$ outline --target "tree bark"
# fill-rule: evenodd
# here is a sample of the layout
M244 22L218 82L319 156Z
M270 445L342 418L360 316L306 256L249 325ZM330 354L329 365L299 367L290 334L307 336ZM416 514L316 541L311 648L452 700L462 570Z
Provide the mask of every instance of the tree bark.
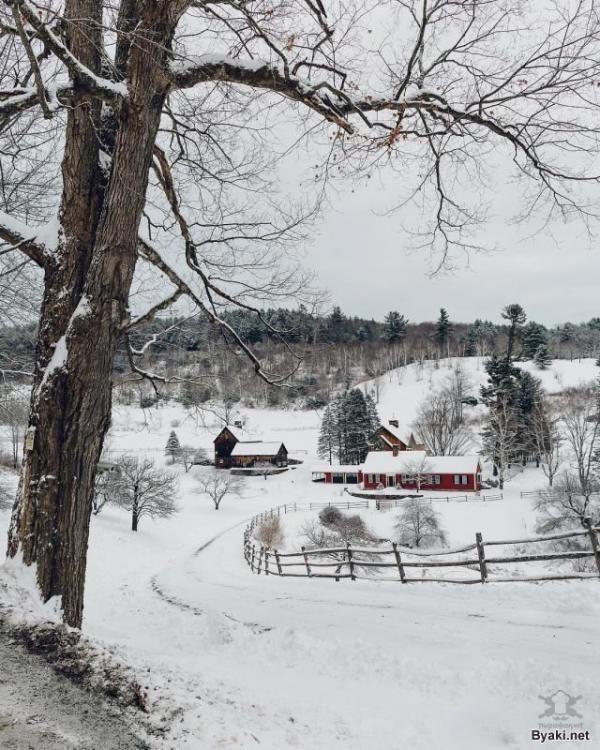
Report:
M73 627L81 627L88 538L96 468L111 415L111 381L114 356L123 325L127 323L127 300L136 263L138 229L144 204L153 149L168 86L164 73L177 20L184 4L144 2L140 8L135 43L128 52L126 74L130 96L117 114L110 178L104 189L98 162L98 131L94 132L95 105L71 112L63 163L64 191L60 218L64 236L55 262L46 268L46 280L29 421L29 431L35 429L33 447L26 452L9 535L8 555L20 555L25 565L35 565L42 598L61 597L64 621ZM90 0L72 0L66 5L74 26L68 43L81 61L99 66L100 24L97 28L98 44L90 44L90 18L98 19L100 3ZM76 19L83 19L80 32Z

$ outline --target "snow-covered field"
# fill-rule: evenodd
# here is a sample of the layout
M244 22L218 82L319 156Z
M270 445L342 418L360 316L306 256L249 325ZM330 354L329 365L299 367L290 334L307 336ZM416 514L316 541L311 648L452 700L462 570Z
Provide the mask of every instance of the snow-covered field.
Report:
M248 431L283 439L292 455L306 463L277 477L244 477L241 497L226 497L219 512L198 492L195 476L211 468L196 467L186 475L180 466L179 513L169 520L142 520L139 532L131 533L126 512L109 506L92 519L84 629L139 669L158 711L169 713L170 729L156 747L198 750L233 748L354 750L379 747L416 750L525 749L537 744L529 739L547 705L540 698L560 689L579 699L575 705L593 742L550 743L557 747L598 747L600 589L597 581L458 586L447 584L402 585L390 582L287 579L251 575L242 557L242 531L250 516L280 503L334 500L343 488L310 483L310 466L314 459L320 417L316 412L245 410ZM437 503L450 545L472 541L476 530L489 538L520 537L533 530L534 518L529 501L519 497L519 491L544 486L543 474L530 467L509 482L502 502ZM170 430L175 428L181 443L210 448L217 426L202 426L175 404L144 412L116 406L109 443L113 456L122 451L152 456L159 463L166 462L163 451ZM421 400L450 371L444 366L420 374L414 366L385 375L380 382L380 416L410 423ZM551 392L595 378L598 368L589 362L559 362L539 375ZM476 387L485 379L482 363L472 358L467 366ZM4 534L9 513L0 512L0 531Z

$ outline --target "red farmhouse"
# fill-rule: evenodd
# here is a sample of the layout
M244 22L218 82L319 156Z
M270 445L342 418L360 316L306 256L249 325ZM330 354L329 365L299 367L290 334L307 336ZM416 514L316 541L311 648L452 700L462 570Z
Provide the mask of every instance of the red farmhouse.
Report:
M481 465L478 455L452 456L428 456L425 451L403 451L397 454L386 451L371 451L361 466L361 479L364 489L388 488L392 487L415 491L426 490L461 491L477 491L481 489Z

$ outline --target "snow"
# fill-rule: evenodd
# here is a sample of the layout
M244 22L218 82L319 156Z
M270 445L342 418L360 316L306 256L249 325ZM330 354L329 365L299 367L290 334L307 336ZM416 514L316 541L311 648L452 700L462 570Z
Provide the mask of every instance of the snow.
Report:
M138 533L131 532L126 511L109 506L92 518L84 622L85 632L138 669L154 712L169 724L165 736L151 738L152 748L187 750L222 748L280 750L284 748L347 750L382 747L416 750L525 750L546 706L539 698L561 689L582 699L576 704L584 725L597 738L600 700L598 638L600 590L598 580L461 586L452 584L290 579L251 574L242 556L242 531L252 516L278 504L351 500L341 487L310 482L320 422L317 412L239 408L248 432L284 442L291 455L306 462L284 474L242 478L240 496L226 496L218 512L197 487L197 477L215 469L195 466L188 474L163 455L169 432L175 428L181 443L212 450L212 441L222 426L210 414L198 419L175 404L145 410L116 404L108 444L108 458L127 452L151 457L180 475L179 513L170 519L143 520ZM471 545L478 530L485 539L519 539L536 535L532 501L519 493L547 485L541 471L527 467L505 484L504 499L494 502L442 502L435 504L451 548ZM452 371L443 362L438 370L411 366L362 385L369 390L380 387L380 416L394 415L409 426L419 402ZM546 372L533 371L552 392L596 377L592 360L556 363ZM296 548L304 522L316 516L308 511L285 516L285 548ZM398 511L368 511L368 524L383 538ZM485 379L481 359L462 363L476 386ZM0 510L0 536L9 522L9 512ZM7 565L0 567L2 582L11 574ZM592 747L590 743L569 742L569 747Z
M271 66L267 61L260 59L238 59L225 54L213 53L208 53L201 55L190 55L180 59L172 61L170 65L171 71L177 75L184 74L196 69L209 66L214 66L225 65L251 72L254 72Z
M419 471L426 473L437 473L444 474L463 473L472 474L476 473L480 460L477 455L450 456L428 456L426 451L401 451L395 457L391 451L373 451L369 452L361 468L364 473L381 473L390 472L401 473L405 472L412 473Z
M46 224L36 228L31 227L8 214L0 210L0 224L9 232L18 237L23 237L22 241L32 241L44 247L47 252L55 252L58 245L58 239L60 228L58 218L55 218Z
M231 456L275 456L278 452L282 445L281 441L277 442L255 441L250 441L248 442L240 442L236 443L231 452Z
M67 341L67 333L59 338L56 344L51 358L46 367L42 378L38 387L39 392L40 391L53 373L66 367L68 354Z

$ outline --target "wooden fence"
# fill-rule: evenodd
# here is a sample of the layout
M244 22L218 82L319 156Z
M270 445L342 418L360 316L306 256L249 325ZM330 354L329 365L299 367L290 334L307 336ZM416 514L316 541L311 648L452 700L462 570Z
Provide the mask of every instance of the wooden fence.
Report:
M343 546L318 549L301 548L301 552L282 552L259 545L252 538L256 527L269 518L304 508L294 503L276 507L254 517L244 531L244 557L253 573L286 577L328 578L336 580L366 578L372 580L392 580L404 583L421 582L436 582L468 584L494 582L559 580L594 578L600 576L600 545L598 539L599 529L588 524L587 529L548 536L506 540L484 540L481 532L476 534L474 543L459 548L428 551L405 547L392 542L380 547L355 547L349 543ZM500 566L547 561L576 560L594 558L597 573L553 573L540 575L490 576L489 566ZM589 545L587 549L539 553L536 548L530 552L515 554L495 555L489 548L502 546L529 545L579 538L586 537ZM462 576L467 570L473 574L470 578L440 577L442 571L454 569L460 570ZM341 508L355 507L352 503L312 504L324 507L331 505ZM439 573L433 577L426 576L431 570Z
M503 493L497 493L495 494L489 494L485 495L471 494L447 496L413 496L430 504L437 502L489 502L503 500ZM406 504L406 498L386 498L383 496L376 499L376 508L379 510L388 510Z

